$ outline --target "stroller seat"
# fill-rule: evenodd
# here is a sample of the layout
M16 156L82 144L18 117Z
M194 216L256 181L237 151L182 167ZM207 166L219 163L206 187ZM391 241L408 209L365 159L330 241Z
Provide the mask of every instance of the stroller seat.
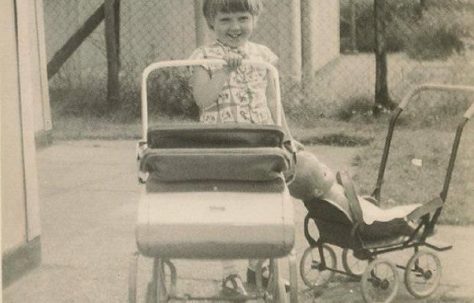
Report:
M420 236L416 228L416 222L420 217L433 212L442 205L441 199L435 199L425 204L413 204L395 207L387 210L380 209L367 198L362 198L357 195L350 178L346 172L338 172L336 177L339 187L332 187L331 194L305 202L305 206L308 210L307 221L312 218L318 227L320 239L323 243L331 243L343 248L358 249L362 243L365 249L389 247L400 244L409 239ZM305 222L305 235L310 243L316 243L307 230L307 222Z

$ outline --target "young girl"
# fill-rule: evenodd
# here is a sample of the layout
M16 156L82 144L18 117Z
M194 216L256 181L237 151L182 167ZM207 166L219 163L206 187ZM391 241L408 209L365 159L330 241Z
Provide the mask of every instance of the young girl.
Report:
M209 26L214 32L217 38L212 44L198 48L191 55L190 59L223 59L227 62L227 66L201 66L194 69L192 82L194 98L201 110L200 120L205 123L222 123L231 122L265 124L273 124L274 106L273 102L267 103L267 94L271 88L268 84L267 73L266 69L241 65L242 59L251 59L276 64L278 58L268 47L248 41L255 27L262 8L261 0L212 0L204 2L203 11Z
M267 70L241 64L243 59L257 60L276 65L278 57L266 46L255 43L249 41L262 10L262 0L205 0L203 6L203 12L209 27L215 34L216 40L209 45L200 47L193 52L189 59L223 59L228 64L215 66L209 65L194 67L191 82L194 98L200 109L200 121L204 123L241 123L274 124L276 107L274 102L268 102L267 96L272 96L273 88L269 82ZM233 262L223 261L223 289L242 294L247 294ZM258 260L250 260L247 275L247 282L255 283L255 267ZM284 128L287 128L285 119L283 119Z

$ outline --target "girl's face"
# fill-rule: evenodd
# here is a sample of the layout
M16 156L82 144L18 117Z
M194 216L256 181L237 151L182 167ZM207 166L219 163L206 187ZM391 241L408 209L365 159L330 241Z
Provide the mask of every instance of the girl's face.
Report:
M241 46L247 42L253 31L256 21L256 17L248 12L240 12L230 13L218 12L214 20L213 27L219 41L231 47L237 47Z

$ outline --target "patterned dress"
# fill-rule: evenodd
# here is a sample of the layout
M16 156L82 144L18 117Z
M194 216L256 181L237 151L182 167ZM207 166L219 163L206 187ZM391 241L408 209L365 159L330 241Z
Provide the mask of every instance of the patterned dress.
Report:
M200 121L204 123L236 123L274 124L270 110L267 103L266 91L267 87L267 69L248 65L241 65L235 71L231 72L229 79L225 84L215 103L206 108L201 109ZM251 42L247 42L244 46L237 48L232 48L217 41L210 45L198 48L192 54L189 59L223 59L227 54L232 53L240 54L245 59L264 61L274 65L277 62L278 58L270 49L265 46ZM214 72L223 67L221 66L206 65L202 67L207 70L211 78Z

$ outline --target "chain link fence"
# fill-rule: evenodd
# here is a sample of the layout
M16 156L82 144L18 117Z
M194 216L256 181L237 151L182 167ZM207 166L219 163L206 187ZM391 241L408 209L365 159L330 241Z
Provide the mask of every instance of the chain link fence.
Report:
M266 0L264 12L259 21L253 40L268 46L279 56L283 100L290 115L297 119L308 115L341 117L360 108L368 108L373 105L375 76L373 13L373 0L351 0L329 1L303 0ZM472 24L474 12L472 3L458 0L440 1L402 1L386 0L386 26L388 58L388 86L391 97L397 103L410 86L424 82L438 82L455 84L474 85L474 76L468 61L473 57L469 29ZM120 105L127 116L137 116L139 111L140 74L147 65L158 60L186 59L199 43L211 40L213 35L199 27L206 23L195 14L200 11L198 0L148 0L126 1L122 0L120 4ZM63 114L104 114L107 110L107 60L104 33L103 21L67 61L49 83L53 111ZM103 2L99 0L58 1L44 0L44 10L48 61L60 49L65 42Z

